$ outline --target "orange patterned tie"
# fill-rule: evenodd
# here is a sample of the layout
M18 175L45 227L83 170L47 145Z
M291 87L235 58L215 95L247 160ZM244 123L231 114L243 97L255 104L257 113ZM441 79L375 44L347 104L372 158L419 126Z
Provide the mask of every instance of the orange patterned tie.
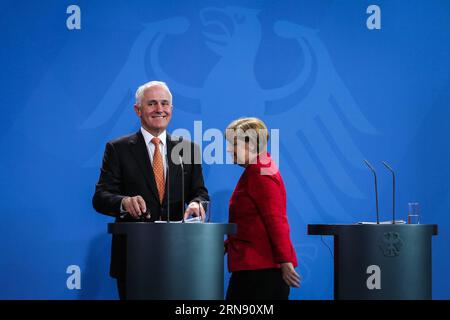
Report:
M164 169L162 157L159 146L160 142L160 138L152 138L151 142L154 144L155 148L153 158L153 170L156 183L159 195L160 203L164 202L163 201L165 189L165 184Z

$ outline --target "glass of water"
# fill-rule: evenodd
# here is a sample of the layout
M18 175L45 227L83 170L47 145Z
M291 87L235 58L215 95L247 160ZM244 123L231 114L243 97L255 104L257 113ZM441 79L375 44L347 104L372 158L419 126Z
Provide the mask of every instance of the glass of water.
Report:
M201 220L203 221L201 222L209 223L211 218L211 202L209 201L200 201L200 209L202 212L202 216L205 218Z
M411 202L409 203L408 204L408 224L419 224L420 222L420 206L418 202Z

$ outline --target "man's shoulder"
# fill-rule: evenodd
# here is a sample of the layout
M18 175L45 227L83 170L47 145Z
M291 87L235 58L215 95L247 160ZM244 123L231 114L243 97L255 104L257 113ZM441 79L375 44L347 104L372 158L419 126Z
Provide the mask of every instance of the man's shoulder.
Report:
M132 133L118 137L109 141L108 140L108 144L115 145L113 146L118 146L126 144L128 144L131 142L136 142L138 138L138 133L134 132L136 133Z

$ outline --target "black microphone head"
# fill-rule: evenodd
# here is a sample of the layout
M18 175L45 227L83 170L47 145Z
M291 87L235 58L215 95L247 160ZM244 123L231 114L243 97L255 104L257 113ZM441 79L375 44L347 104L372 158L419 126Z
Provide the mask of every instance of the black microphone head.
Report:
M371 171L375 172L375 170L368 160L364 159L365 164L368 166Z
M390 165L389 164L388 165L386 161L382 161L382 163L386 168L392 172L394 172L394 171Z

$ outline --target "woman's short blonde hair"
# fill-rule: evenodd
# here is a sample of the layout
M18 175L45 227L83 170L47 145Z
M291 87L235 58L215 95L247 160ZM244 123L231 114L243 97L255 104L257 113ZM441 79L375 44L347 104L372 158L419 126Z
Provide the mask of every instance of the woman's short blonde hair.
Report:
M230 143L234 144L236 138L239 140L243 140L246 142L250 142L257 147L257 152L259 153L267 150L267 145L269 138L269 132L265 123L261 120L255 117L246 117L244 118L240 118L233 121L227 126L225 134L227 139Z

